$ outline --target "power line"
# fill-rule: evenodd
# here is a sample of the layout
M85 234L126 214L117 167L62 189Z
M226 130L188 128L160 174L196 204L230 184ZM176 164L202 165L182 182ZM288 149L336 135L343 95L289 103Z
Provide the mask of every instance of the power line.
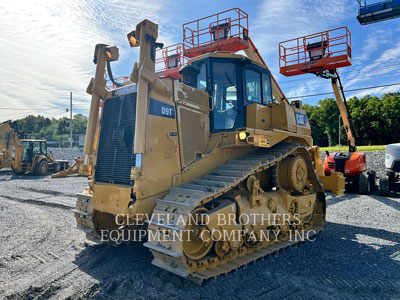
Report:
M48 117L49 118L53 118L55 116L68 112L68 109L65 110L61 112Z
M387 73L375 75L366 76L362 76L351 79L349 81L356 79L360 79L371 78L375 77L386 76L396 74L400 74L400 72L390 72L392 73ZM321 82L317 82L312 84L313 86L317 85L318 86L322 85L326 85L326 84L331 82L329 81L323 81ZM293 85L293 86L284 87L284 89L296 88L301 87L297 85Z
M0 109L9 110L27 110L32 111L32 108L28 109L16 108L14 108L0 107ZM58 108L48 108L50 109L46 109L49 110L60 109ZM36 109L39 110L43 110L41 109Z
M26 116L26 114L19 114L15 116L12 116L12 119L10 117L6 117L2 116L0 118L5 119L3 120L16 120L20 118L22 118Z
M353 73L362 73L366 68L368 72L369 71L371 70L367 68L372 68L368 66L367 66L362 70L353 70L345 73L346 76ZM304 79L294 79L292 80L285 80L280 83L280 85L283 85L287 83L292 82L304 81ZM380 67L376 67L376 69L385 69L392 68L400 66L400 64L395 64L393 65ZM306 74L310 74L308 73L303 73Z
M9 110L32 110L30 109L26 109L12 108L0 107L0 109Z
M43 117L48 118L52 118L58 115L65 113L69 111L68 109L64 110L63 111L52 115L47 117L43 115ZM22 114L18 114L17 116L13 116L15 120L16 119L22 118L27 116L27 115L25 112L22 116ZM41 115L39 114L38 114L39 116Z
M374 86L361 88L354 89L344 90L344 92L350 92L362 90L366 90L375 88L392 86L399 85L400 85L400 81L399 83L395 83L383 85ZM334 92L325 92L327 93L323 93L307 95L288 97L287 99L301 98L312 97L317 96L334 94Z

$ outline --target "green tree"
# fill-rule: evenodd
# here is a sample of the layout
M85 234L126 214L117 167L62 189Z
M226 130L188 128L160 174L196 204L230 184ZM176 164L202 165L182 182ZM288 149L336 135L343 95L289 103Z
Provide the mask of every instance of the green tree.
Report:
M329 146L337 145L338 143L339 112L336 101L332 98L327 98L318 102L321 109L321 117L320 124L324 128L324 132L327 136Z
M84 134L86 133L87 121L87 117L82 114L75 114L73 118L73 133L76 134Z
M28 136L32 135L34 133L35 129L36 121L36 117L32 115L28 115L28 116L22 119L18 120L18 130L22 133Z
M381 114L383 126L382 126L385 130L384 134L385 142L388 143L396 142L400 142L400 92L395 93L391 93L383 95L382 105L382 109Z
M65 134L69 134L69 122L70 122L68 118L64 117L58 120L57 133L59 135Z
M305 104L303 107L307 114L309 121L310 126L312 130L312 135L314 144L321 146L328 146L328 138L326 134L325 133L325 129L323 124L322 123L323 117L323 113L321 108L322 107Z
M353 121L357 137L356 141L357 145L387 144L389 143L400 142L400 92L384 94L380 97L372 97L368 95L361 98L354 97L348 100L348 108ZM338 144L338 123L339 111L335 99L331 98L320 100L316 106L306 104L303 106L307 113L312 131L314 143L320 146L334 145ZM341 145L347 144L347 135L344 128L343 123L341 123Z

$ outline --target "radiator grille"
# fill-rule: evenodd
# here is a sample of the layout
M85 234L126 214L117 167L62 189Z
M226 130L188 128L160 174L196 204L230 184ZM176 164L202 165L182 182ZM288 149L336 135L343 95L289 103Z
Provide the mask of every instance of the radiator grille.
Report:
M97 160L95 168L95 181L115 184L128 185L132 185L130 178L131 169L135 164L135 157L133 154L133 145L135 130L136 104L137 95L137 91L130 94L114 97L104 102L99 141Z
M332 162L328 162L328 166L330 169L334 169L335 168L335 164Z

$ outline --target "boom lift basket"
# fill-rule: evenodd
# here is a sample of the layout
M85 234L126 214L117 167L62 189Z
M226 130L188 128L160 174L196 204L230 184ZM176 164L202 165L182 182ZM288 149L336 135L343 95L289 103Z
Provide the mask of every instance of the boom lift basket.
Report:
M188 59L183 54L183 45L184 44L180 43L172 45L168 46L161 49L157 49L156 54L156 58L155 63L156 73L157 77L162 78L169 77L175 79L181 79L179 72L180 67L188 63Z
M286 76L290 76L308 73L317 73L351 65L351 34L347 27L338 28L281 42L279 45L279 59L280 73Z
M238 8L234 8L219 13L183 24L183 33L184 55L187 57L192 58L208 52L219 51L224 51L235 52L249 48L247 37L248 37L248 14Z
M114 81L120 84L123 84L129 80L129 77L125 76L121 77L114 78ZM112 90L117 88L117 87L111 80L107 80L107 84L106 87L108 90Z

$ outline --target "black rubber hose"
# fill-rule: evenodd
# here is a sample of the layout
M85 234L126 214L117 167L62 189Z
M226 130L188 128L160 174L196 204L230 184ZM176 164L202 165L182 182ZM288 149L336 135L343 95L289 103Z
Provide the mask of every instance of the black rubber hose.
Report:
M109 78L114 85L118 87L122 87L124 85L119 83L118 83L114 80L111 68L110 61L107 60L107 73L109 77Z

